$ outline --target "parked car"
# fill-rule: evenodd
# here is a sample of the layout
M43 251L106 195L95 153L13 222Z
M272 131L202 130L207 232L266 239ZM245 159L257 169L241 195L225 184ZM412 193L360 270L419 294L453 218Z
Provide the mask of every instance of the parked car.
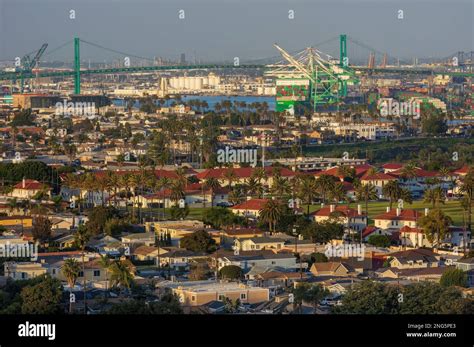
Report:
M221 207L231 207L235 204L230 203L232 202L227 202L223 201L218 203L217 202L216 206Z

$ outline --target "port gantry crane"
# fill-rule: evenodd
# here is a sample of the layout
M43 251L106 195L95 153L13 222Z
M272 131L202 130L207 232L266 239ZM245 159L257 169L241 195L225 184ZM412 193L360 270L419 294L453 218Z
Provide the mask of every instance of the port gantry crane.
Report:
M49 44L45 43L44 43L38 51L37 50L35 55L31 60L30 54L34 53L36 52L29 53L24 56L20 61L21 62L21 66L15 69L18 74L19 72L19 76L21 83L21 90L23 93L24 86L24 82L25 76L32 74L33 74L33 70L37 65L38 64L41 57L45 51Z
M326 54L312 47L309 47L293 56L277 44L273 45L280 53L286 62L280 62L267 67L271 68L264 73L268 76L271 76L282 79L289 78L305 78L309 80L310 84L310 93L309 98L314 110L320 105L325 104L334 104L339 102L341 97L347 96L347 85L354 85L359 83L354 71L350 68L343 49L341 52L341 57L339 61Z

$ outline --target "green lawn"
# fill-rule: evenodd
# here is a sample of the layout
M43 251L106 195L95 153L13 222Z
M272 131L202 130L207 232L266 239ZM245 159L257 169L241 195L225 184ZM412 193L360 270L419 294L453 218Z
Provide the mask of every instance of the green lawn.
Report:
M406 161L414 159L425 159L419 157L420 150L429 148L431 152L441 151L445 153L452 153L454 149L464 153L465 158L469 163L471 160L471 146L474 145L474 139L470 138L410 138L408 139L400 139L389 141L363 142L338 144L328 144L302 148L305 156L313 156L338 157L342 156L343 152L347 152L352 156L359 158L368 158L371 163L383 163L394 160L401 161Z
M460 226L463 225L463 213L459 201L448 201L440 207L442 211L453 219L453 223ZM369 219L372 219L376 216L386 211L386 207L388 207L389 203L385 201L380 202L369 202L368 209ZM405 204L405 209L416 209L422 211L427 207L431 209L432 208L431 204L425 203L421 200L417 201L414 201L413 204ZM311 212L319 209L321 205L313 205L309 207ZM350 206L356 209L357 203L351 203ZM365 209L365 203L361 203L363 211ZM396 208L396 203L394 203L393 208ZM306 205L304 209L306 212Z
M455 225L462 226L463 224L463 214L459 201L449 201L441 205L441 210L452 218ZM368 209L370 223L374 216L376 216L386 211L386 207L390 206L386 200L381 202L369 202ZM205 208L190 208L190 212L186 219L194 219L201 220L204 211L210 209L210 206ZM413 204L405 204L405 208L410 209L416 209L422 211L427 207L432 208L430 204L425 203L421 200L417 201L414 201ZM310 212L320 209L320 204L310 206ZM356 208L358 203L353 201L350 205L352 208ZM166 219L170 218L169 209L166 209ZM361 203L363 211L365 209L365 204ZM302 206L304 212L306 212L306 205ZM153 209L153 213L156 213L156 209ZM395 208L396 204L394 203L393 207ZM145 212L147 209L143 209Z

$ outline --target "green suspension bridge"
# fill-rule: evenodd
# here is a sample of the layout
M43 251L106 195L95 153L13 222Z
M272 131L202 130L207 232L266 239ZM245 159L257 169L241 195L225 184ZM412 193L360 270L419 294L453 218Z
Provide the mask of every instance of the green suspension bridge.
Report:
M47 47L45 43L32 59L27 55L23 57L21 67L17 67L14 72L4 71L0 72L0 81L12 81L15 85L17 81L21 81L22 90L24 80L47 77L74 77L74 94L81 94L81 76L87 75L137 73L161 71L235 69L261 69L267 73L284 67L305 75L311 82L311 98L314 104L323 103L333 96L339 97L347 95L347 84L358 83L358 76L381 74L400 74L435 75L439 74L464 77L474 77L472 69L472 51L470 65L455 70L441 67L436 69L411 66L402 61L404 66L400 67L400 59L395 63L396 59L369 46L355 39L343 34L338 37L327 40L315 45L315 47L339 40L339 60L335 60L328 56L322 58L323 53L312 48L305 49L304 58L298 58L298 54L294 55L275 45L281 56L256 60L243 64L207 64L173 65L128 66L109 68L81 68L81 43L122 55L150 61L154 59L145 58L112 49L74 37L74 57L73 68L69 70L33 71ZM347 45L348 40L352 43L365 49L375 56L376 53L384 56L382 63L378 66L374 65L375 57L371 63L370 56L368 66L349 64ZM271 63L280 57L284 57L284 62L275 63ZM68 42L53 50L48 55L72 42ZM389 61L393 62L399 66L388 66ZM445 58L450 59L456 55Z

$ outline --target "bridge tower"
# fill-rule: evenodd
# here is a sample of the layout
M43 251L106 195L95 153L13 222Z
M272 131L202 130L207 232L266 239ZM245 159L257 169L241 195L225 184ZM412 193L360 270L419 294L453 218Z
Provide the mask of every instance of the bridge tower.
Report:
M348 67L349 63L347 55L347 35L345 34L341 34L340 37L340 58L339 65L344 68ZM340 83L339 94L343 97L347 96L347 81L343 79Z
M76 95L81 93L80 70L80 39L76 37L75 39L74 37L74 92Z

